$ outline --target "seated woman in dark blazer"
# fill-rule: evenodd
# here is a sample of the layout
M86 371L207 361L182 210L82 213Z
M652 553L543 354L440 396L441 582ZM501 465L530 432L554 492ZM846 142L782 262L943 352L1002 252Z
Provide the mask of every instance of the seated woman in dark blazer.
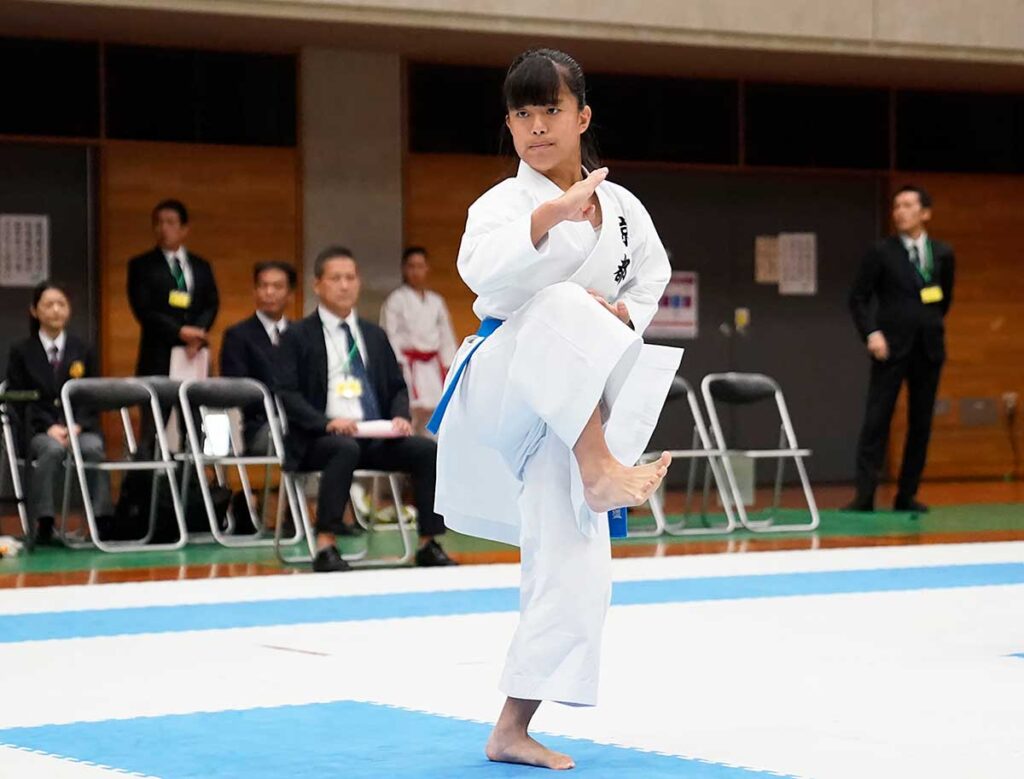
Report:
M32 333L28 338L12 346L8 364L7 386L12 390L36 390L39 394L39 400L23 405L18 412L26 416L19 430L24 431L28 440L22 444L25 457L36 465L28 473L26 500L28 515L36 526L37 543L50 543L53 537L56 495L63 485L64 470L62 466L69 446L69 435L60 398L61 388L70 379L98 375L94 351L80 339L66 331L65 327L72 313L67 292L54 282L45 281L34 287L30 312ZM76 418L82 455L88 461L104 460L104 444L97 416L86 414ZM102 517L112 514L109 479L106 472L88 470L87 477L96 515Z

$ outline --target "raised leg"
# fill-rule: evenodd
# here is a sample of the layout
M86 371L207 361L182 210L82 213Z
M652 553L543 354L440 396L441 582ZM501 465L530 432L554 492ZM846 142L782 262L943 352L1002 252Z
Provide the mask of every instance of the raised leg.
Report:
M573 452L579 465L587 503L594 512L608 511L616 508L642 505L660 485L666 474L672 458L668 452L663 452L659 459L651 463L630 467L619 462L609 450L605 438L599 409L595 409L573 448Z

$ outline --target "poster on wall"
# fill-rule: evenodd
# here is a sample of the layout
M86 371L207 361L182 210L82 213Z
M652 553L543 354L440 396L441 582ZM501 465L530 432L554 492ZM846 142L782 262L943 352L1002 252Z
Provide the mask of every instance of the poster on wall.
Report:
M0 214L0 287L31 287L48 278L50 261L49 254L49 216L43 215Z
M698 334L698 276L696 272L681 271L673 273L659 304L658 310L645 335L652 337L668 339L696 339Z
M779 270L779 293L783 295L816 295L818 284L817 259L817 242L815 233L780 233L778 244Z

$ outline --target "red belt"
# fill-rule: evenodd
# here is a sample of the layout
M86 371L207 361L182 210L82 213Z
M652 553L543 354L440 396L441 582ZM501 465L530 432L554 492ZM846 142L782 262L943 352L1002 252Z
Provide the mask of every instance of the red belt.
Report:
M439 352L435 351L430 352L407 349L402 352L406 360L410 365L414 363L425 363L436 362L440 371L442 382L446 379L447 370L441 361ZM415 386L415 382L413 382L412 391L413 399L418 399L418 393Z

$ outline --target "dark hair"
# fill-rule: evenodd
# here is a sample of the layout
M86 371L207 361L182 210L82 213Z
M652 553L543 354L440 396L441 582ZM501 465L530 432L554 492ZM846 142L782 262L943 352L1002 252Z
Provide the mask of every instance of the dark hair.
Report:
M158 213L164 210L171 210L177 212L181 225L187 225L189 221L189 215L186 207L180 200L174 199L166 199L159 202L153 209L151 216L153 222L155 223Z
M413 245L408 247L403 251L401 265L401 272L403 283L407 283L406 271L406 267L411 257L418 254L422 255L426 260L428 257L428 251L422 246Z
M932 208L932 200L930 194L922 187L908 184L899 188L893 195L893 202L900 194L907 193L915 193L918 195L920 204L922 208Z
M507 72L503 86L503 96L505 111L512 110L529 105L552 105L557 103L562 84L566 86L576 99L580 111L587 105L585 77L582 69L576 60L566 53L555 49L539 48L524 51L513 60ZM597 145L592 130L588 129L580 138L582 163L589 171L600 167ZM503 138L507 145L508 133L504 133Z
M48 290L52 289L61 293L68 301L70 306L70 296L65 288L62 284L49 280L44 280L36 285L32 291L32 308L37 307L44 293ZM29 327L31 335L39 332L40 328L40 323L38 318L30 314L29 319Z
M314 263L314 277L318 279L322 277L326 263L331 259L340 258L344 258L349 259L355 262L355 258L352 252L346 247L339 245L330 245L321 250L316 257Z
M274 260L257 262L253 268L253 277L254 285L258 284L260 275L264 272L270 270L277 270L286 274L288 283L290 289L295 289L298 279L296 270L292 264L285 261Z
M413 245L405 248L402 254L402 265L404 266L413 255L418 254L422 254L426 259L428 255L427 249L421 246Z

